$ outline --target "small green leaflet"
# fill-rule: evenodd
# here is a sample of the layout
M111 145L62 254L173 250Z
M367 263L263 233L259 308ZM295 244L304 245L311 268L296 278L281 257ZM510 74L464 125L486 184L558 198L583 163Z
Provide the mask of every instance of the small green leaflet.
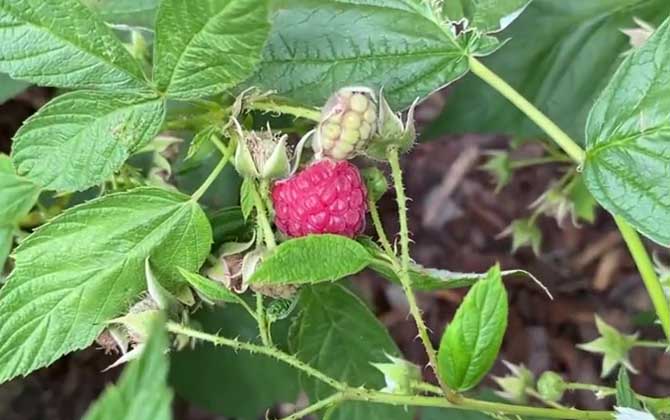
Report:
M619 370L616 386L616 398L617 406L622 407L626 407L636 409L640 409L643 407L631 387L629 376L625 368L621 367Z
M423 97L463 76L468 69L465 40L455 40L450 28L443 25L440 18L435 17L427 2L400 0L330 0L281 0L276 2L273 27L258 72L248 84L266 89L273 89L292 100L309 105L321 106L333 92L344 86L361 85L376 89L384 88L384 93L394 109L407 108L417 97Z
M179 267L177 268L185 280L200 294L207 299L216 302L218 301L232 303L238 303L240 298L235 295L234 293L229 290L222 284L210 279L204 277L199 274L190 272Z
M6 101L10 99L24 90L29 86L29 83L24 82L11 79L7 74L0 73L0 105Z
M664 246L670 245L670 224L666 223L670 218L670 165L670 19L666 19L646 44L627 57L594 105L588 118L586 132L586 144L587 156L584 167L584 181L596 200L608 211L621 217L646 236Z
M160 98L136 94L115 92L76 91L57 97L28 119L15 136L12 154L12 159L19 173L43 185L45 189L69 192L83 190L104 181L114 173L131 154L150 142L159 131L165 115L165 102Z
M155 276L172 292L186 286L176 266L192 271L198 270L209 252L212 239L211 229L204 213L189 197L155 188L141 188L127 192L109 195L69 209L42 227L21 243L15 254L16 265L7 282L0 290L0 383L50 364L62 355L89 345L104 327L104 323L120 315L129 308L145 288L145 259L150 258Z
M181 99L190 99L218 94L248 78L259 61L262 48L267 38L270 27L268 16L268 0L202 0L197 2L182 0L163 0L159 7L156 24L154 79L159 90L166 92L168 96Z
M248 220L254 209L255 205L253 196L254 183L255 181L251 178L245 177L247 178L243 178L240 188L240 205L241 210L244 220Z
M168 338L165 329L160 323L154 322L153 331L143 349L139 359L131 361L124 370L117 384L108 386L100 398L90 408L82 420L172 420L171 405L173 394L167 385L167 379L169 367L169 361L166 353L168 348Z
M452 20L458 21L462 18L468 18L468 28L475 28L488 33L503 30L517 18L532 0L450 0L443 3L443 12L445 16Z
M291 284L316 283L328 281L334 281L363 270L371 261L372 257L362 245L351 239L338 235L314 235L288 240L277 247L262 263L250 280L250 283L261 284Z
M0 0L0 71L8 73L14 78L29 81L39 85L72 88L95 88L111 90L146 88L146 81L139 64L129 53L104 22L78 0Z
M489 270L486 279L479 281L472 287L459 307L453 320L447 327L442 337L438 354L438 370L441 377L449 387L457 391L466 391L475 387L492 367L500 349L507 325L508 309L507 294L503 284L500 269L497 265Z
M341 285L333 284L322 284L315 286L308 286L301 289L298 303L299 315L291 329L290 344L291 350L306 363L334 378L342 381L354 387L362 385L374 389L382 389L385 385L383 374L371 364L388 362L387 355L398 357L400 352L388 332L358 297ZM413 410L377 404L358 403L344 403L331 413L329 420L368 420L373 419L396 420L408 420L413 418ZM301 376L301 382L312 403L320 399L330 396L333 392L332 388L307 376Z
M12 225L29 212L36 202L40 192L39 187L29 179L16 175L15 170L9 157L0 153L0 204L0 225L10 224Z

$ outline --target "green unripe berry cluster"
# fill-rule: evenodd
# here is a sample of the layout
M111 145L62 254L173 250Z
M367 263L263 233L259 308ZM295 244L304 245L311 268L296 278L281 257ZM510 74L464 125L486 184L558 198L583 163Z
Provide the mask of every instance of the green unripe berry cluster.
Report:
M368 93L351 89L342 89L336 93L324 110L322 120L319 127L319 136L321 151L324 156L339 160L348 159L352 157L365 146L372 136L375 130L377 122L377 113L373 99Z

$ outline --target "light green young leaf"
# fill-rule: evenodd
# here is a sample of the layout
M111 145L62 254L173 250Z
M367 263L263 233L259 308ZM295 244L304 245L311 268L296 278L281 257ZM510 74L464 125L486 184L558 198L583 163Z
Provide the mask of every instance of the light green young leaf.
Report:
M361 271L371 262L372 258L368 251L359 243L354 240L338 235L313 235L289 240L279 245L262 263L249 281L253 284L298 284L334 281Z
M0 153L0 225L12 225L29 212L36 202L40 192L39 187L32 181L28 179L17 175L9 157Z
M216 302L216 301L232 303L238 303L239 298L222 284L210 279L204 277L199 274L188 271L181 268L177 268L183 277L197 292L201 294L207 299Z
M83 0L83 3L97 13L104 21L116 24L121 24L149 28L153 28L156 14L160 0Z
M0 73L0 105L6 101L10 99L24 90L29 86L29 83L24 82L11 79L7 74Z
M465 17L468 21L468 28L475 28L488 33L503 30L513 22L525 9L532 0L446 0L443 5L443 12L445 16L452 20L459 20Z
M503 284L499 266L494 266L489 271L486 279L478 282L471 288L458 310L453 320L447 327L442 337L438 354L438 372L449 387L457 391L466 391L476 386L493 365L500 349L507 325L508 309L507 293Z
M642 406L631 386L629 376L625 368L621 367L619 370L616 386L616 402L618 407L626 407L634 409L641 409Z
M45 189L69 192L83 190L104 181L116 171L131 154L150 142L160 129L165 113L165 102L160 98L136 94L115 92L76 91L57 97L28 119L15 136L12 154L12 159L19 173L43 185Z
M194 405L223 416L240 420L257 420L265 417L266 410L275 403L296 400L300 391L297 370L281 362L263 355L235 351L231 349L202 342L194 347L172 353L172 369L170 373L170 381L179 395ZM204 307L193 314L192 319L206 331L251 342L259 343L258 326L254 319L239 305L231 305L224 307ZM284 351L287 346L288 326L286 322L273 323L273 337L276 346Z
M244 177L242 181L240 188L240 206L242 214L245 220L248 220L254 209L255 205L253 196L254 180L248 177Z
M70 209L39 229L18 247L15 255L16 265L7 282L0 290L0 383L50 364L64 354L88 346L103 329L104 323L122 314L145 288L145 259L150 258L156 275L172 293L186 286L176 268L181 267L193 271L198 270L210 250L211 230L205 214L189 197L155 188L141 188L127 192L109 195Z
M499 52L484 60L486 64L553 120L573 138L582 143L587 115L596 98L621 61L623 54L630 49L628 38L620 29L636 26L633 17L638 17L656 26L670 13L670 4L665 0L533 0L521 15L500 37L511 39ZM434 138L444 133L492 133L534 138L546 136L539 128L497 92L474 75L469 75L454 87L442 114L423 133L424 138Z
M381 389L385 386L384 375L371 363L384 363L388 355L399 357L399 350L387 331L359 298L343 286L331 284L325 285L309 286L301 289L298 305L300 312L291 330L290 345L293 352L307 364L325 373L354 387L363 385L373 389ZM412 410L405 411L403 407L393 407L384 405L360 403L344 403L327 417L331 420L367 420L374 419L397 420L408 420L413 418ZM301 376L301 382L312 403L333 394L332 388L307 376Z
M166 352L168 348L168 338L163 326L155 322L150 336L142 351L140 358L131 362L125 369L117 384L108 386L100 398L90 407L83 420L138 420L142 419L161 420L172 420L171 405L173 394L167 385L167 379L169 364Z
M232 87L249 77L260 58L262 48L267 38L270 27L268 16L268 0L206 0L197 2L182 0L163 0L160 5L157 17L156 26L154 79L159 89L174 98L187 99L214 95Z
M455 41L450 29L441 23L426 2L410 0L333 0L325 2L321 0L281 0L276 3L273 28L259 70L248 84L266 89L273 89L295 101L309 105L322 106L334 91L345 86L362 85L377 90L383 87L385 95L395 110L407 107L418 97L423 97L463 76L468 69L464 40Z
M139 64L128 52L106 24L78 0L0 0L0 71L9 73L13 78L27 80L40 85L73 88L95 88L113 90L146 88L146 81Z
M665 246L670 245L670 224L665 222L670 219L670 109L670 17L657 30L647 43L626 58L595 104L589 116L586 131L586 142L587 156L584 167L585 183L597 201L610 212L621 217L650 239Z

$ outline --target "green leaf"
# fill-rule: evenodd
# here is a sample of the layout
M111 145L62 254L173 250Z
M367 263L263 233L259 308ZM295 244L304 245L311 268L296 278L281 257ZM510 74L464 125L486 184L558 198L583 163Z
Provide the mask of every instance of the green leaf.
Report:
M476 386L493 365L500 349L507 325L508 307L507 294L503 284L499 266L494 266L489 271L486 279L476 283L468 293L458 310L452 322L447 327L442 337L438 354L438 369L440 375L449 387L457 391L466 391Z
M23 375L51 363L64 354L88 346L103 329L104 323L124 313L145 288L145 259L150 258L156 276L171 292L185 286L176 266L195 271L200 267L210 250L211 230L204 213L189 197L155 188L142 188L106 196L67 210L22 242L15 253L16 266L0 293L0 383L19 375Z
M400 352L388 332L379 322L362 301L350 291L339 285L324 285L302 287L298 304L300 311L299 316L292 327L290 342L292 351L307 364L325 373L354 387L363 385L373 389L382 389L385 385L384 376L370 363L382 363L387 361L387 355L398 357ZM327 418L331 420L408 419L414 418L411 410L406 411L401 407L349 402L341 405ZM300 381L312 402L325 398L335 392L332 388L310 377L302 376Z
M78 0L0 0L0 71L9 73L13 78L27 80L40 85L72 88L127 89L141 89L146 87L146 82L139 63L133 58L104 22Z
M361 85L376 89L384 88L384 94L395 110L407 107L418 97L422 97L463 76L468 70L466 51L475 45L465 46L466 40L454 41L451 32L433 13L427 2L408 0L329 0L282 0L277 2L273 27L259 70L248 85L277 90L280 94L306 105L321 106L334 91L345 86ZM470 53L478 54L476 49Z
M646 44L627 57L595 104L589 116L586 131L586 142L587 156L584 167L585 183L597 201L610 212L623 218L647 237L665 246L670 245L670 225L664 222L670 218L670 185L667 181L670 175L670 19L666 19Z
M10 253L13 244L13 240L15 227L10 225L0 225L0 276L3 272L3 268Z
M101 18L107 22L149 28L153 28L156 14L160 0L83 0L83 3L97 13Z
M178 267L180 273L184 278L197 292L201 294L207 299L213 301L219 301L233 303L238 303L239 298L222 284L210 279L204 277L199 274L188 271Z
M8 224L12 225L29 212L36 202L40 192L39 188L35 183L28 179L17 175L9 157L0 153L0 204L0 225Z
M150 142L160 129L165 113L165 104L160 98L128 93L77 91L57 97L28 119L15 136L12 153L12 158L19 173L41 184L47 189L59 191L79 191L102 182L112 175L131 154Z
M261 51L270 29L267 0L208 0L196 2L180 0L163 0L159 8L156 27L154 79L159 89L171 97L187 99L214 95L232 87L249 77L260 58Z
M666 0L534 0L514 23L500 37L512 39L507 44L483 62L551 118L575 140L583 142L585 125L588 113L598 94L621 61L622 54L630 49L628 38L620 30L636 26L632 17L637 17L656 25L670 13L670 6ZM445 133L491 133L527 137L545 137L544 132L488 85L471 74L455 86L441 116L423 132L424 138L433 138Z
M226 207L216 211L209 216L213 231L214 243L219 244L225 242L244 242L250 239L252 235L252 231L251 226L247 225L239 207Z
M461 0L453 1L444 1L443 9L444 15L452 20L459 20L465 17L468 21L468 28L474 27L485 32L496 32L504 29L512 23L524 10L532 0Z
M0 73L0 105L6 101L10 99L24 90L29 86L29 83L19 81L12 79L6 74Z
M616 398L617 406L622 407L627 407L635 409L640 409L643 407L631 387L629 377L626 369L622 367L619 369L618 378L616 384Z
M168 348L168 338L163 325L154 325L153 331L142 351L140 358L129 363L116 385L108 386L101 397L90 407L83 420L137 420L141 419L162 420L172 420L171 404L174 393L167 387L167 379L169 364L166 352Z
M293 402L298 398L299 388L297 372L294 368L266 356L214 346L208 343L200 343L194 348L173 353L170 381L179 395L195 405L215 413L242 420L256 420L263 417L268 407L279 402ZM258 333L257 324L242 307L229 305L225 307L204 307L193 315L194 321L202 325L203 330L258 343ZM286 322L273 323L273 336L276 346L285 350L288 326Z
M316 283L328 281L334 281L363 270L371 261L372 257L362 245L351 239L338 235L313 235L289 240L279 245L262 263L249 281L253 284L291 284Z
M242 214L245 220L248 220L254 209L255 205L253 196L254 182L253 178L245 177L242 181L240 188L240 206Z

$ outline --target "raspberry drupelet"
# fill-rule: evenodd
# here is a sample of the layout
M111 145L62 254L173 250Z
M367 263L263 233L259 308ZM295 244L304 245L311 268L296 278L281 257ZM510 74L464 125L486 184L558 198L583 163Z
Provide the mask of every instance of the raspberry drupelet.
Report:
M351 238L362 232L365 226L365 214L367 210L367 190L357 167L346 161L335 161L328 159L321 159L290 178L275 183L271 191L272 199L276 215L275 222L278 228L285 234L291 237L299 237L311 234L336 234L346 236Z

